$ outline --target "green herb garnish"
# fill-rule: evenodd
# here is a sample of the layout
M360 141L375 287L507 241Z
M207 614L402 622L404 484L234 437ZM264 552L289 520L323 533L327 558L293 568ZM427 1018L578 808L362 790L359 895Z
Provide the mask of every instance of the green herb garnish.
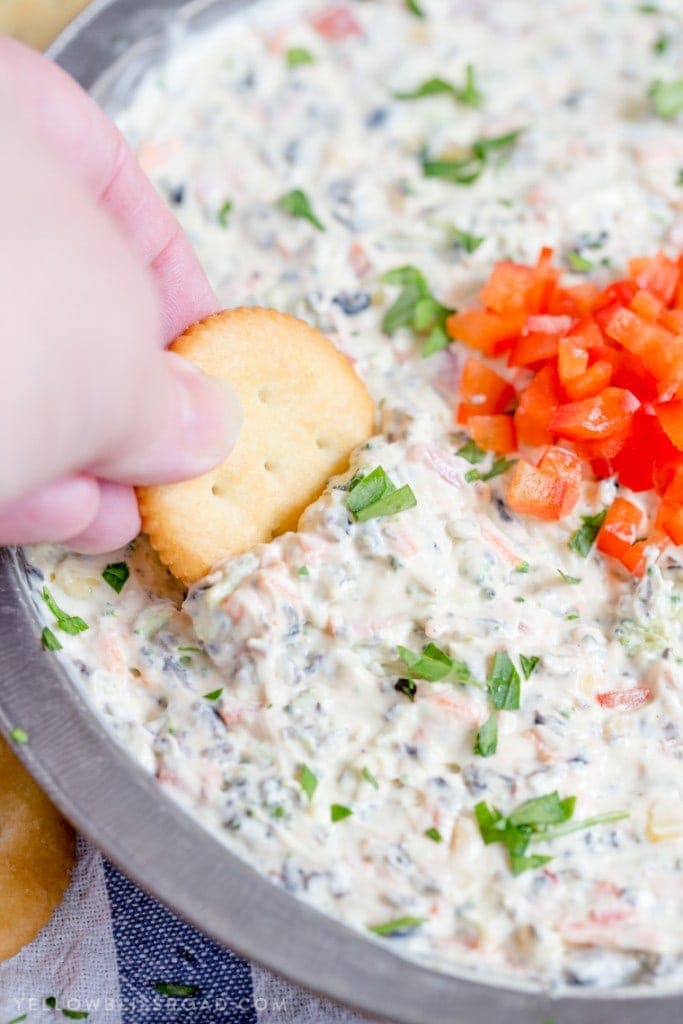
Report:
M582 516L582 526L571 535L568 546L572 550L583 557L587 557L590 551L607 514L607 510L605 509L593 515Z
M297 569L297 575L304 576L309 576L310 574L308 569L306 566L302 566Z
M472 464L480 464L486 457L486 452L479 448L473 440L470 440L456 452L457 455Z
M440 843L444 840L441 834L435 827L431 827L425 830L424 835L436 843Z
M352 810L344 805L334 803L330 806L330 818L333 823L340 821L352 815Z
M27 1013L12 1019L11 1021L7 1022L7 1024L21 1024L27 1020Z
M426 14L420 4L415 0L405 0L407 10L415 16L421 19L426 19Z
M218 210L217 219L221 227L225 228L228 226L229 220L233 207L233 201L229 199L226 199Z
M63 631L71 635L76 635L88 629L88 624L81 618L77 616L72 616L60 609L47 587L45 585L42 590L42 597L51 612L55 617L57 627Z
M469 254L473 253L482 245L485 240L485 236L477 236L457 228L452 228L451 232L455 243L466 252Z
M514 572L521 574L525 574L529 572L530 568L530 565L528 561L524 561L515 566Z
M289 214L293 217L308 220L318 231L324 231L325 227L315 214L308 198L304 192L299 189L294 189L280 197L277 203L278 207L284 212Z
M423 342L422 354L426 357L446 348L450 343L445 326L448 316L455 311L440 303L432 294L423 275L417 268L410 266L402 266L388 271L380 277L383 283L401 287L400 295L385 313L382 322L382 329L385 334L392 335L401 327L410 327Z
M301 47L292 47L286 51L286 62L289 68L296 68L305 65L311 64L315 62L315 58L311 52L305 48Z
M363 767L361 774L364 779L372 786L377 790L379 789L379 784L377 780L368 767Z
M667 82L660 80L655 81L651 87L649 93L656 114L661 118L670 119L683 112L683 78Z
M220 688L203 695L203 699L204 699L210 702L216 701L220 698L224 691L224 688Z
M488 757L493 755L497 751L498 733L497 717L493 712L488 719L477 733L474 746L474 753L483 757Z
M483 100L481 92L477 89L472 66L468 64L465 74L465 82L463 86L459 87L440 77L434 77L424 81L411 91L395 93L395 98L402 100L413 100L436 95L449 95L461 103L475 108L480 106Z
M485 482L505 473L516 464L517 460L502 457L495 460L489 470L485 472L475 469L469 470L465 475L466 482L473 482L480 481Z
M10 738L16 743L22 745L26 745L29 741L29 735L22 727L14 727L9 734Z
M540 660L538 656L527 656L522 654L520 657L520 662L525 681L528 680L538 664Z
M116 593L120 594L130 575L127 564L124 562L108 564L102 572L102 577Z
M428 920L429 918L408 916L404 916L378 925L369 926L369 930L378 936L387 937L399 934L405 934L414 930Z
M62 645L58 639L49 627L44 627L41 634L41 640L42 646L45 650L54 651L62 650Z
M565 573L560 569L558 569L558 573L566 584L576 585L581 583L582 579Z
M413 679L403 677L398 679L394 686L395 690L405 695L412 702L414 701L417 691L417 687Z
M408 484L397 489L382 467L378 466L367 475L357 477L350 483L346 499L346 506L356 522L362 522L372 519L396 514L416 506L417 502L414 493Z
M482 801L475 806L474 813L485 844L501 843L508 849L513 874L518 875L524 871L539 867L551 860L548 856L536 855L526 856L530 843L555 839L569 832L628 817L622 812L613 812L580 822L568 823L574 812L576 797L562 799L554 792L524 802L507 817L497 808Z
M315 774L310 770L306 764L303 764L299 771L299 782L302 789L310 802L313 798L313 796L318 785L318 780Z
M189 998L199 994L201 990L197 985L182 983L173 983L158 981L154 983L155 990L160 994L174 998Z
M521 682L519 674L506 651L498 651L494 656L490 674L487 681L489 697L492 705L496 710L518 710L520 706L520 698Z
M492 156L498 155L502 157L513 147L521 134L522 128L515 131L496 137L478 139L473 142L468 153L460 159L434 159L428 156L423 157L422 166L425 177L437 177L458 184L472 184L480 177Z
M431 682L445 681L459 684L467 684L473 682L470 670L465 663L453 659L433 643L429 643L424 648L421 654L417 654L402 646L397 647L398 655L407 667L409 676Z
M665 34L661 34L653 44L653 50L655 54L660 55L664 54L671 44L671 38Z
M86 1020L89 1016L89 1011L83 1011L73 1010L66 1008L62 1008L61 1011L62 1015L66 1018L76 1020Z
M576 272L583 273L588 272L593 269L594 263L583 256L578 252L574 250L569 250L566 254L566 259L571 269Z
M46 997L44 1001L46 1006L49 1008L54 1009L56 1008L56 1004L57 1002L56 997L52 996L48 996L50 997Z

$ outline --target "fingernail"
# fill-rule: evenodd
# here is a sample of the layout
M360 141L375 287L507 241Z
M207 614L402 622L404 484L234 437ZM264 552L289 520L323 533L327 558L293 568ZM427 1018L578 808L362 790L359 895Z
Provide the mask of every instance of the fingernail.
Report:
M225 459L234 446L241 427L243 416L242 406L235 391L228 383L206 375L188 361L177 356L174 360L174 370L179 387L179 410L182 426L182 438L187 451L191 455L197 473L206 472Z

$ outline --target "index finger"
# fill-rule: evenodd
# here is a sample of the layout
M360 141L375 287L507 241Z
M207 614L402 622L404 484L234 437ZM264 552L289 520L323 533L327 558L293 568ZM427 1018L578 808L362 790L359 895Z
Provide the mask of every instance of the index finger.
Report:
M148 180L120 132L93 101L70 76L38 53L10 39L0 36L0 89L12 97L17 107L25 113L43 139L60 154L116 222L131 246L151 271L157 283L162 305L164 336L167 344L190 324L216 311L218 302L198 259L175 218Z

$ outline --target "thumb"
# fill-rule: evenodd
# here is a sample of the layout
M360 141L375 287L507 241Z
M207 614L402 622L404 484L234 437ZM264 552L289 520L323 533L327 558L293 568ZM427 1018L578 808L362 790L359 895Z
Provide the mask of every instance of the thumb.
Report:
M125 433L89 471L102 478L126 484L145 485L175 482L198 476L210 470L227 456L234 445L242 423L242 409L236 393L228 384L204 374L187 360L171 352L155 352L133 415L127 418Z

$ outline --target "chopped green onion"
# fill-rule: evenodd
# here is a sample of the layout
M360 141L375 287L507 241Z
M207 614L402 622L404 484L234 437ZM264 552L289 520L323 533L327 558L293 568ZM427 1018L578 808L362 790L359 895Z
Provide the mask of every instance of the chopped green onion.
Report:
M362 777L372 786L377 790L379 789L379 784L377 780L368 767L364 767L361 772Z
M61 1011L62 1015L66 1018L76 1020L86 1020L89 1016L89 1011L83 1011L73 1010L66 1008L62 1008Z
M125 562L107 564L102 573L102 577L116 593L120 593L125 585L130 575L128 567Z
M415 0L405 0L406 7L408 11L418 18L422 19L426 18L426 14L420 4Z
M369 930L378 936L387 937L400 934L405 934L414 930L427 921L428 918L421 917L405 916L387 922L369 927Z
M429 682L447 681L462 684L473 682L470 670L465 663L453 659L433 643L429 643L424 648L421 654L417 654L402 646L397 647L398 655L406 666L411 677L422 679Z
M666 82L659 80L655 81L651 87L649 92L655 112L660 118L670 119L683 112L683 77L674 81Z
M470 440L457 451L456 454L473 465L481 463L486 457L486 452L479 448L473 440Z
M368 474L352 481L347 494L346 503L347 508L356 522L362 522L372 519L396 514L416 506L417 502L414 493L408 484L398 490L380 465Z
M309 576L310 574L308 569L306 566L302 566L297 569L297 575L304 576Z
M480 481L485 482L505 473L516 464L517 460L502 457L495 460L493 464L489 470L483 473L477 469L469 470L465 475L465 480L468 482Z
M568 584L576 585L581 583L582 579L565 573L560 569L557 570L562 579Z
M299 189L294 189L280 197L277 203L278 207L284 212L289 214L293 217L308 220L318 231L324 231L325 227L315 214L309 199L303 191Z
M414 89L406 92L394 93L396 99L403 100L413 100L431 96L447 94L464 104L475 108L481 105L483 96L476 86L472 66L468 64L465 74L465 83L463 87L459 87L440 77L430 78L424 81Z
M515 572L520 574L524 574L528 573L530 569L530 565L528 561L523 561L516 566L514 570Z
M71 635L76 635L88 629L88 624L81 618L77 616L72 616L62 610L57 604L47 587L45 585L42 589L42 597L50 611L55 617L57 627L63 631Z
M22 745L28 744L29 740L29 735L22 727L14 727L10 733L10 738L16 743Z
M424 835L436 843L440 843L444 840L439 830L434 827L431 827L425 830Z
M299 782L302 789L310 802L313 798L313 796L318 785L318 780L315 774L310 770L306 764L303 764L299 771Z
M467 253L472 254L482 245L485 240L485 236L477 236L457 228L450 229L456 244Z
M658 55L663 55L669 47L671 43L671 38L665 34L661 34L653 44L653 51Z
M45 650L53 651L62 650L62 644L49 627L44 627L41 634L41 641L42 645Z
M155 990L160 994L168 996L172 998L189 998L199 994L201 990L196 984L175 983L158 981L154 983Z
M538 656L527 656L522 654L520 657L520 662L525 680L528 680L538 664L540 660Z
M292 47L286 51L286 62L289 68L296 68L305 65L311 64L315 62L315 58L310 51L302 47Z
M571 797L561 800L557 790L545 795L525 801L509 815L507 820L511 826L516 827L524 825L534 826L556 824L566 822L572 817L576 801L576 797Z
M344 819L352 815L352 810L346 806L334 803L336 804L331 804L330 813L331 822L335 823Z
M210 702L216 701L220 698L224 691L224 688L220 688L203 695L203 699L204 699Z
M581 273L588 272L593 269L594 263L583 256L578 252L574 250L571 250L566 253L566 260L572 270Z
M56 1008L56 1004L57 1002L56 997L52 996L48 996L50 997L46 997L44 1001L46 1006L49 1008L54 1009Z
M395 268L382 275L381 281L386 284L398 286L401 290L397 298L385 313L382 322L382 329L384 333L391 336L401 327L411 328L423 341L423 356L428 356L447 347L451 343L445 329L446 320L453 310L443 305L432 295L423 274L416 268L408 265Z
M221 227L225 228L228 226L229 220L233 207L233 201L229 199L225 199L225 200L219 209L217 215L217 220Z

